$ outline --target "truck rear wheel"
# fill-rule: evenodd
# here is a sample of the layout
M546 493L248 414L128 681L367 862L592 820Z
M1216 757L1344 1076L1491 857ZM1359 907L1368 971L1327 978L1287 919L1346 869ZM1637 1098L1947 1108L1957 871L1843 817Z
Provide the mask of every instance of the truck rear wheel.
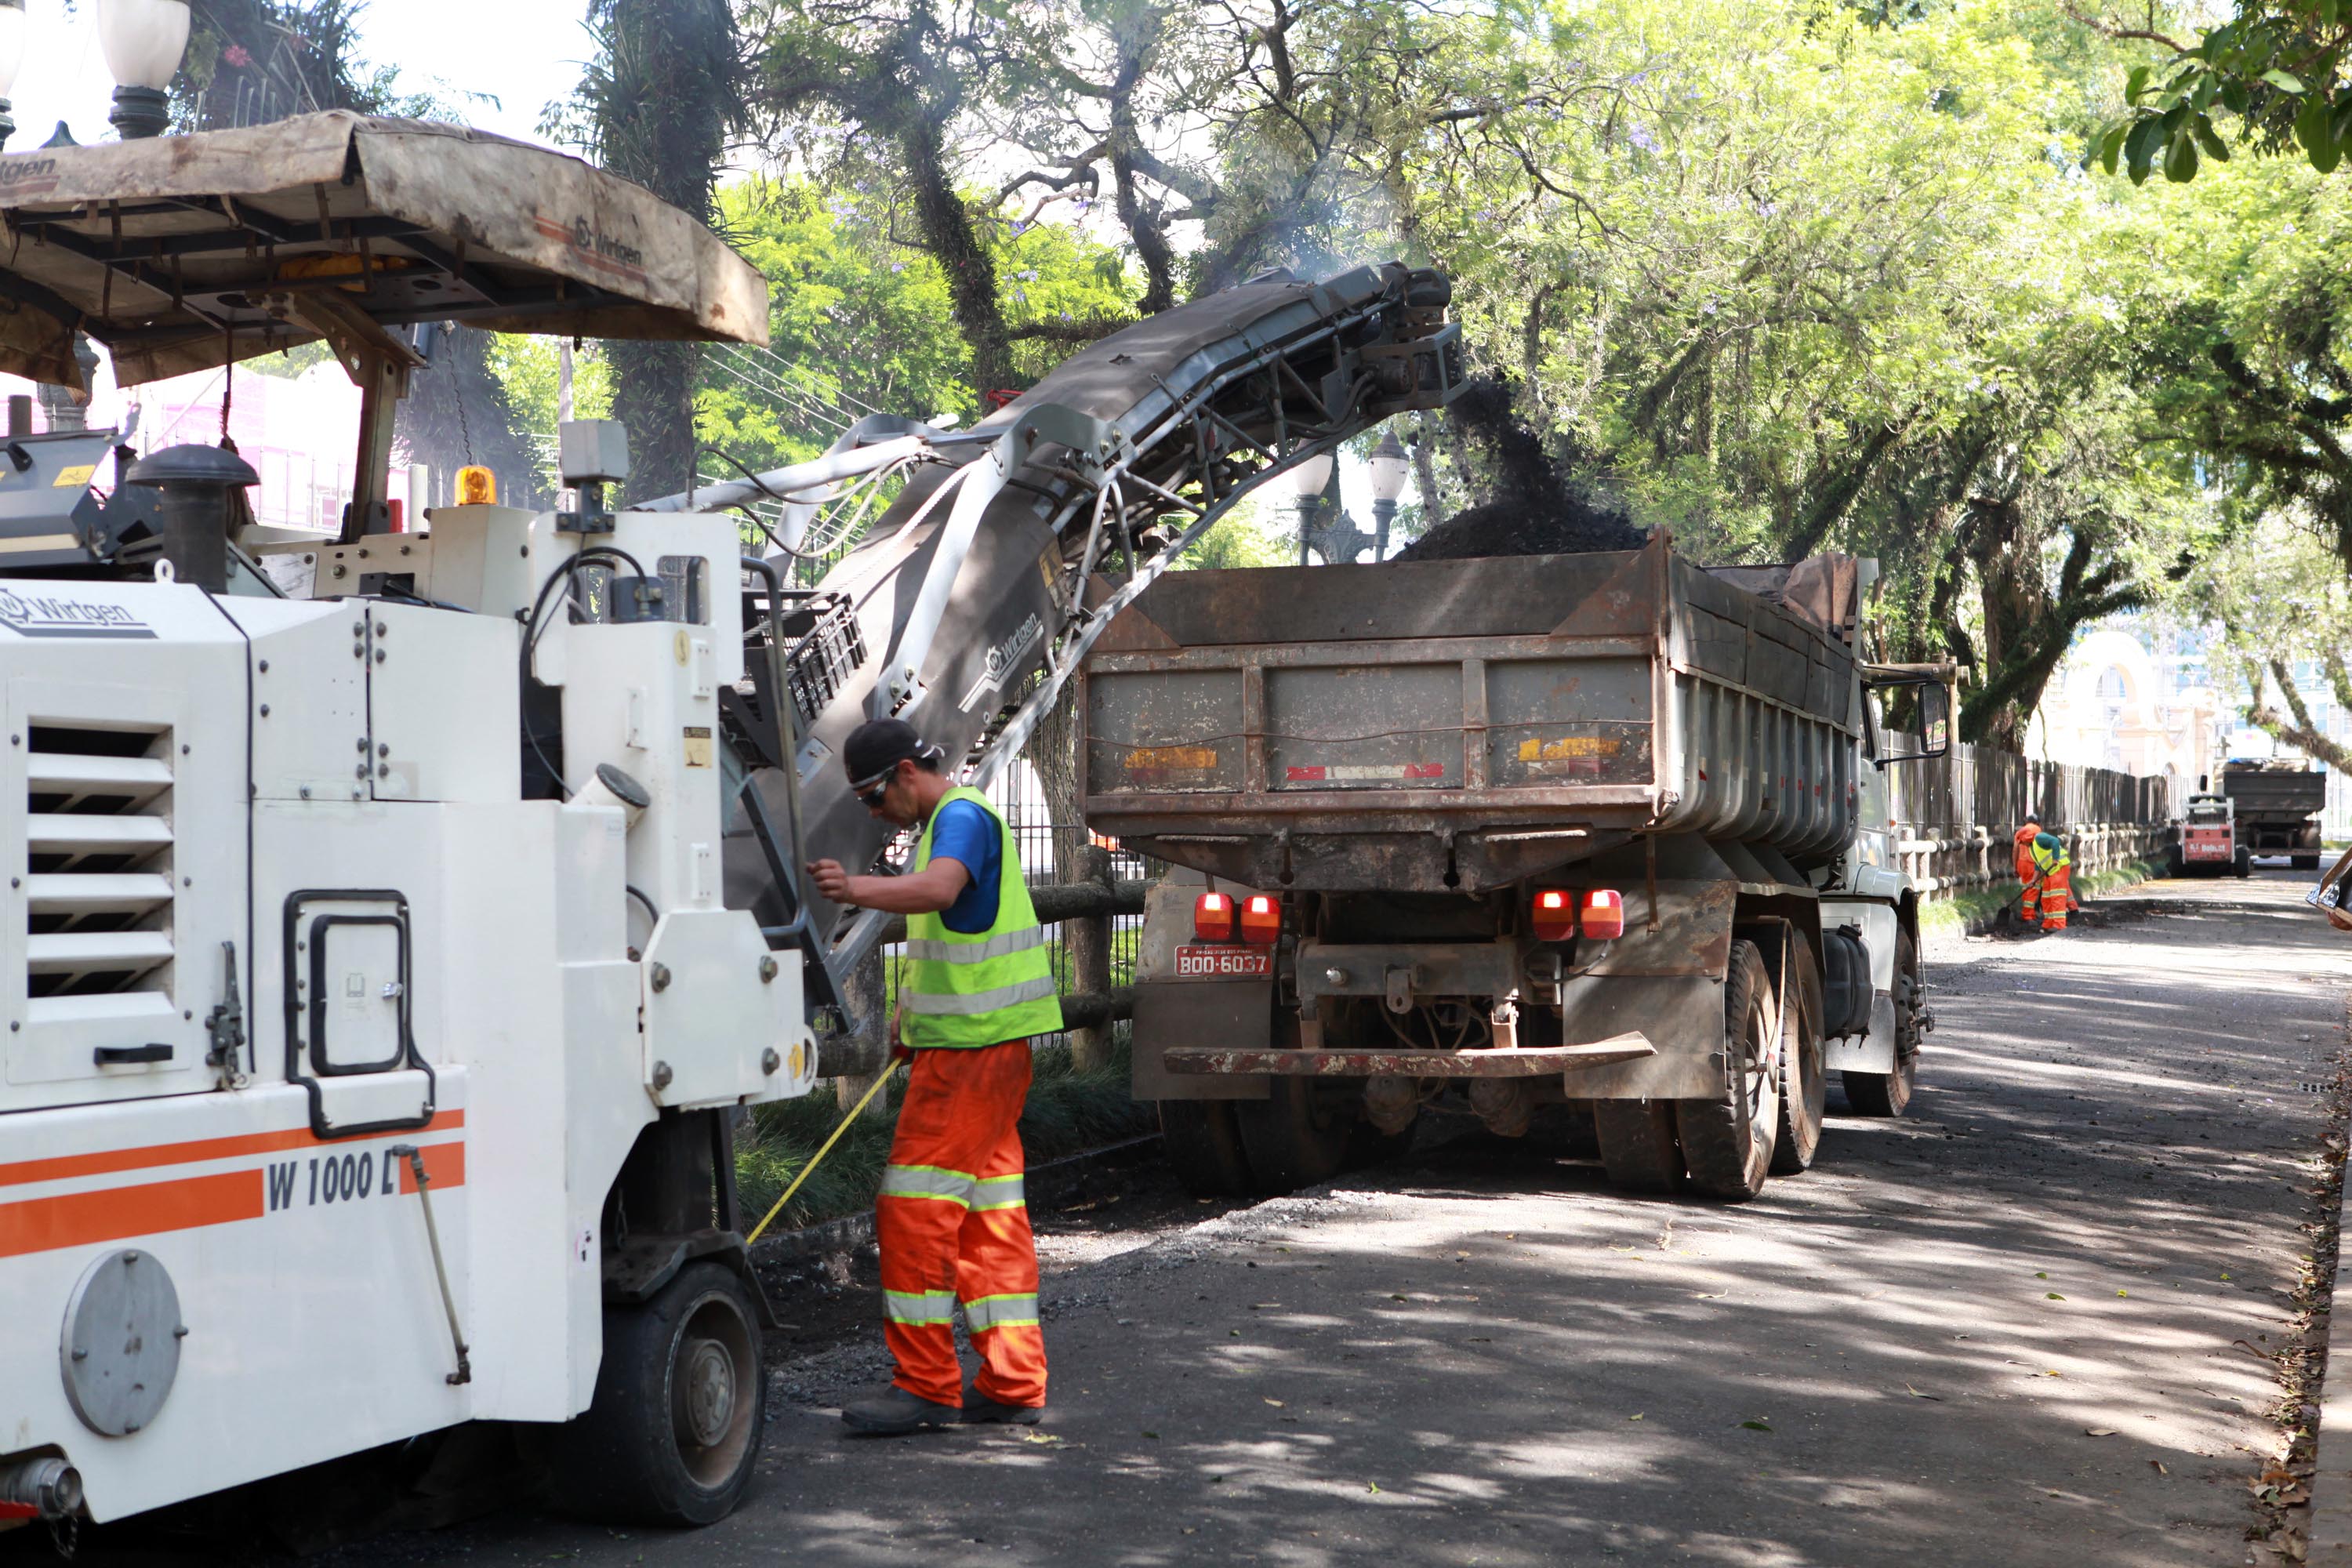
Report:
M2321 857L2317 855L2297 854L2292 858L2292 868L2298 870L2311 870L2317 869Z
M1823 988L1811 950L1800 937L1791 939L1787 982L1789 994L1781 998L1780 1120L1771 1164L1774 1174L1795 1174L1809 1169L1815 1158L1823 1131L1826 1093Z
M1593 1121L1600 1156L1610 1185L1626 1192L1662 1194L1678 1190L1684 1177L1684 1159L1677 1142L1673 1102L1662 1100L1603 1100L1593 1103Z
M689 1527L711 1524L731 1514L751 1482L763 1435L766 1388L757 1306L740 1275L722 1263L706 1259L688 1265L646 1303L604 1310L603 1354L590 1408L554 1434L550 1458L557 1500L569 1512L617 1522Z
M1235 1117L1256 1190L1279 1194L1325 1181L1339 1173L1346 1163L1357 1117L1361 1081L1332 1082L1313 1079L1276 1076L1265 1101L1234 1101Z
M1731 1202L1746 1201L1760 1192L1772 1169L1780 1110L1780 1033L1762 957L1753 942L1734 942L1725 989L1726 1027L1722 1091L1716 1097L1675 1101L1675 1120L1685 1163L1695 1186L1707 1195Z
M1847 1071L1842 1074L1850 1106L1857 1115L1895 1119L1905 1114L1914 1091L1917 1058L1923 1032L1924 983L1916 942L1908 931L1898 932L1895 974L1895 1062L1894 1072L1884 1074Z
M1252 1188L1252 1175L1234 1112L1234 1102L1224 1100L1165 1100L1158 1102L1163 1154L1181 1184L1192 1196L1203 1198L1247 1196Z

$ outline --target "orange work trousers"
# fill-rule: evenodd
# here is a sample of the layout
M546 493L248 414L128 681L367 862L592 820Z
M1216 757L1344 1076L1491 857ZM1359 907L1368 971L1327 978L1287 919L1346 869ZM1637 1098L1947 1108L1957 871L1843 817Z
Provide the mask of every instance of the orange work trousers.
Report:
M895 1386L936 1404L961 1405L962 1371L953 1339L952 1311L960 1304L982 1365L974 1384L983 1396L1005 1405L1041 1406L1045 1403L1046 1369L1037 1301L1038 1268L1024 1192L1024 1155L1016 1129L1032 1078L1031 1046L1022 1039L979 1048L917 1049L876 1212L887 1344L897 1362Z
M2040 914L2042 929L2047 931L2062 931L2067 928L2067 917L2071 903L2071 868L2062 865L2051 870L2042 883L2040 893ZM2028 895L2028 910L2031 917L2033 894L2030 889Z

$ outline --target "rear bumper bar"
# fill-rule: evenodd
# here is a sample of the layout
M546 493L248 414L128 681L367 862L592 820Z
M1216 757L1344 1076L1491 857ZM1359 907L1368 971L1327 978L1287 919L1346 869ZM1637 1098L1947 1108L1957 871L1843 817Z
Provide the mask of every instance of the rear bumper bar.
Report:
M1517 1078L1548 1076L1586 1068L1647 1058L1657 1053L1647 1037L1635 1031L1593 1043L1523 1048L1453 1051L1169 1048L1162 1062L1170 1073L1190 1076L1258 1074L1307 1077Z

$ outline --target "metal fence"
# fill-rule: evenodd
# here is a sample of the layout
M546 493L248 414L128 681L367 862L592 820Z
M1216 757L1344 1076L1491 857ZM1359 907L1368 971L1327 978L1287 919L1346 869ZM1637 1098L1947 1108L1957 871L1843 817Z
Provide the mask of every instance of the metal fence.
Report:
M2030 812L2048 829L2067 837L2077 876L2159 858L2174 806L2169 778L2032 761L2020 754L1959 743L1945 757L1866 769L1862 825L1893 831L1898 862L1927 898L1947 898L2013 880L2012 835ZM1897 751L1916 747L1916 739L1895 734L1887 739Z

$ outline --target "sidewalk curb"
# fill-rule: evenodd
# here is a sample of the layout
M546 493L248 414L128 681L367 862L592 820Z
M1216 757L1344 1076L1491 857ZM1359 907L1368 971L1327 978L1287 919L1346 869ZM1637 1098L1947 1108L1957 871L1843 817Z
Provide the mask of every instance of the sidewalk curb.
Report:
M2330 1362L2322 1379L2311 1495L2305 1563L2337 1568L2352 1568L2352 1378L2335 1375L2331 1331ZM2330 1315L2344 1278L2344 1250L2340 1243L2331 1279ZM2339 1177L2352 1175L2352 1143L2347 1143L2347 1154L2339 1168ZM2340 1226L2344 1189L2340 1179L2337 1188L2338 1222Z

